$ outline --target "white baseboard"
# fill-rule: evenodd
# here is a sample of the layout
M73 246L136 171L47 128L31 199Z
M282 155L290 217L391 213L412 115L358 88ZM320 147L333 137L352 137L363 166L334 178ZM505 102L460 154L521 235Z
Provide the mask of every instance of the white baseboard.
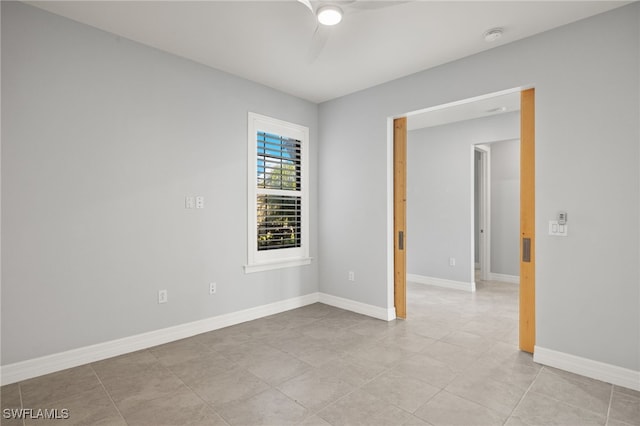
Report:
M570 372L623 387L635 390L640 392L640 371L636 371L593 360L572 355L544 348L539 346L535 346L534 351L534 361L538 363Z
M424 276L415 274L407 274L406 277L407 281L415 282L416 283L430 285L447 288L466 291L472 292L476 292L476 286L475 282L463 282L431 277Z
M489 275L489 280L492 281L497 281L511 283L515 284L519 284L520 280L519 276L510 275L497 273L490 272Z
M323 293L320 293L320 302L329 305L365 315L382 320L389 321L396 319L396 315L395 308L384 308L371 305Z
M248 309L149 332L45 356L2 366L0 370L0 384L4 385L51 373L124 354L144 349L245 322L319 302L320 296L319 292L306 295Z
M387 321L396 319L395 308L386 309L318 292L248 309L136 335L58 353L2 366L0 368L0 385L5 385L117 356L186 338L196 335L287 311L318 302Z

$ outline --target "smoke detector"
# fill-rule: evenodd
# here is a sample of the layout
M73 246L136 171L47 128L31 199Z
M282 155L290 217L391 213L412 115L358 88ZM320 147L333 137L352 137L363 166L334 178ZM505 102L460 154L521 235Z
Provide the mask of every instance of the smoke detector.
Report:
M484 38L486 42L493 42L502 37L504 30L501 28L494 28L489 30L484 33Z

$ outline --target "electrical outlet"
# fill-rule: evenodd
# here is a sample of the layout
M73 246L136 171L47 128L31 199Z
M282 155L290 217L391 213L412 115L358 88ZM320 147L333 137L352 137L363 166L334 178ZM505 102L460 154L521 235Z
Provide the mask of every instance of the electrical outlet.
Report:
M167 303L168 299L168 294L167 290L159 290L158 293L158 303L160 304Z
M203 209L204 207L204 196L196 196L195 199L195 208L199 209Z
M214 282L213 282L209 284L209 294L212 295L216 293L217 289L216 283Z
M456 259L454 257L450 257L449 260L449 266L453 267L454 266L456 265Z
M185 199L185 208L187 209L191 209L195 208L195 198L192 196L186 196Z
M348 274L348 280L351 281L355 281L355 275L354 271L349 271Z

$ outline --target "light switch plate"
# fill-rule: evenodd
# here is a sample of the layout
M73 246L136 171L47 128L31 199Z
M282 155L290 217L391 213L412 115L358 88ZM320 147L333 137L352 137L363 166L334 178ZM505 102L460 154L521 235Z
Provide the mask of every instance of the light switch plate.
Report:
M551 220L553 221L549 221L549 235L556 236L567 236L568 234L568 225L566 224L562 225L556 220Z

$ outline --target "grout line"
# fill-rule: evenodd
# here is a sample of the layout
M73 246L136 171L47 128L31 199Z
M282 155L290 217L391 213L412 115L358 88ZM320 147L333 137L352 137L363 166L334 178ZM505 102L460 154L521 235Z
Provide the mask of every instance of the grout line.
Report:
M20 383L18 383L18 390L20 401L20 408L24 410L24 406L22 392L22 387ZM23 417L22 421L22 425L25 426L25 420Z
M180 377L169 367L164 365L156 354L150 351L151 355L155 357L157 361L158 366L162 368L178 380L189 390L198 398L201 400L204 405L208 407L215 412L215 414L227 425L231 424L218 411L211 403L207 401L195 390ZM253 397L263 392L259 392L246 398L248 399ZM216 352L212 350L215 353L226 358L225 356ZM241 367L245 372L251 373L242 367ZM257 378L265 383L262 379ZM208 345L202 345L206 347Z
M609 403L606 416L605 425L605 426L609 424L610 415L612 404L614 390L614 386L612 384L610 394Z
M505 424L510 420L515 412L519 407L522 403L525 398L528 394L542 371L545 367L543 365L538 371L536 375L522 396L509 415L505 421Z
M609 383L579 375L580 374L570 373L576 378L567 377L553 370L555 369L561 372L565 370L556 369L553 367L543 366L543 368L551 374L564 379L572 383L576 382L581 383L585 383L585 378L587 382L599 382L605 385L611 386L611 392L613 392L614 385ZM547 393L540 393L540 395L560 403L577 409L582 410L598 415L603 415L598 411L594 410L591 406L587 407L568 401L563 400L556 397ZM608 408L607 406L607 414L610 407L610 403Z
M93 366L90 362L89 366L98 380L105 393L108 397L116 410L124 422L125 424L130 425L124 417L117 405L108 391L104 385L100 377L93 367Z

